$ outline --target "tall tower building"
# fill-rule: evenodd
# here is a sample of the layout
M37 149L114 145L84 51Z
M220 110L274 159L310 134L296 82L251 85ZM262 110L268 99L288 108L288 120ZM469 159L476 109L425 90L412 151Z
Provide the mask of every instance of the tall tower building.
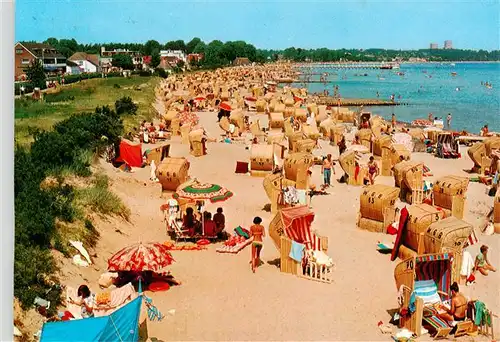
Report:
M445 40L444 43L444 49L453 49L453 45L451 40Z

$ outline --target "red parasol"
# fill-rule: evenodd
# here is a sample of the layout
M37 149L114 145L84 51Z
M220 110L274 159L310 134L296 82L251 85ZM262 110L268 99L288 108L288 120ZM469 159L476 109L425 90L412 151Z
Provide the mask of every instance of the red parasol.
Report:
M170 265L175 261L165 245L158 243L138 243L124 248L112 256L108 261L108 271L135 271L137 272L148 271L158 272L165 267Z
M294 96L294 101L297 102L302 102L305 100L303 98L296 96Z
M252 96L247 96L245 99L248 101L254 102L258 100L254 97Z
M202 101L206 100L206 98L202 96L197 96L199 97L194 98L194 101Z
M229 111L233 110L232 109L230 105L228 103L224 102L222 103L221 103L219 107L224 110Z

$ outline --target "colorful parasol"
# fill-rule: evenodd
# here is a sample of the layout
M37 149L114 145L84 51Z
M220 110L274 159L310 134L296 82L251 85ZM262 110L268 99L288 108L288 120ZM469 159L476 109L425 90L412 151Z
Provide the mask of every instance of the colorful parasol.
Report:
M197 102L202 101L206 100L206 98L202 96L197 96L199 97L195 97L194 100L195 101L199 101Z
M227 189L216 184L206 183L202 183L196 180L188 185L184 187L179 189L173 194L173 198L177 199L181 198L185 199L198 200L210 200L211 203L214 203L224 201L232 197L233 193Z
M226 102L222 102L219 107L224 110L229 111L233 110L232 109L231 106L227 103Z
M121 249L108 260L108 271L135 271L137 272L148 271L158 272L165 267L170 265L175 261L165 245L158 243L138 243Z
M194 126L198 124L199 120L198 116L194 113L185 111L178 114L177 116L182 124L189 124L192 126Z
M303 98L296 96L294 96L294 102L302 102L305 100Z

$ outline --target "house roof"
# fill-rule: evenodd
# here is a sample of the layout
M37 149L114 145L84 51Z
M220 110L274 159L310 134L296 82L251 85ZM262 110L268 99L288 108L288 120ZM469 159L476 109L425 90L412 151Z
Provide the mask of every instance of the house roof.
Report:
M249 64L251 63L249 59L245 57L237 57L234 61L233 63L236 65L240 65Z
M79 65L74 62L70 60L67 60L66 63L67 66L73 67L77 67Z
M61 53L51 46L47 44L39 43L18 43L28 50L28 51L36 57L41 58L42 56L45 58L65 58L65 56L61 54Z
M99 56L96 54L88 54L84 52L77 52L68 58L68 60L73 61L85 60L95 65L95 66L99 66Z

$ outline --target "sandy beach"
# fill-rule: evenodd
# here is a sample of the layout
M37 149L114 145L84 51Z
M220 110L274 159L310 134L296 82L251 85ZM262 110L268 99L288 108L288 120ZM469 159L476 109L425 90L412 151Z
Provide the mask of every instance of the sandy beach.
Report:
M147 293L166 318L160 322L148 322L148 335L150 340L303 340L391 340L390 335L381 334L376 323L381 322L388 323L391 317L388 311L398 308L394 271L397 261L391 263L389 255L379 254L376 249L377 242L393 243L394 236L364 231L356 227L356 219L362 187L349 186L334 181L328 196L315 196L312 201L312 210L316 213L312 228L329 238L329 254L335 263L333 284L324 284L281 273L276 265L280 253L267 235L264 241L262 258L265 263L254 275L249 267L250 246L236 255L215 253L216 245L211 245L204 251L172 251L176 261L169 269L182 285L173 287L167 292ZM96 249L95 265L88 268L78 268L68 259L59 258L63 264L61 281L65 285L76 286L87 282L94 291L99 290L97 282L101 273L105 272L108 258L122 247L137 242L161 242L169 240L160 207L171 194L161 192L161 185L149 180L150 168L134 169L132 173L126 173L101 160L97 167L110 177L112 189L131 210L131 221L127 223L118 219L100 220L97 226L101 236ZM220 205L209 204L206 209L213 212L219 206L223 206L228 232L237 226L250 227L254 216L261 216L266 230L273 215L262 208L268 203L262 184L263 178L234 174L236 161L248 161L250 153L243 144L208 143L208 155L198 158L189 155L189 146L181 144L179 136L171 139L171 156L186 156L191 164L189 172L191 177L222 185L234 192L234 196ZM491 207L493 198L487 196L485 185L471 182L467 195L465 220L475 226L480 243L469 248L474 257L482 244L490 245L490 260L495 266L500 265L498 235L482 236L477 228ZM499 272L485 277L478 275L476 284L461 289L465 294L483 300L493 312L500 312ZM433 179L447 175L466 175L463 169L470 169L472 163L463 149L462 158L457 160L442 160L425 153L413 153L412 159L422 161L433 171ZM215 112L198 113L200 122L211 136L218 137L221 133ZM335 160L338 156L338 149L331 146L325 141L321 141L322 149L314 151L319 155L333 154ZM323 181L319 166L313 166L313 180L318 186ZM393 177L377 177L377 183L394 185ZM333 179L339 178L342 171L337 163ZM499 332L499 320L495 319L495 330ZM430 335L423 335L420 340L428 340ZM175 314L165 314L174 308ZM143 150L152 146L143 144Z

